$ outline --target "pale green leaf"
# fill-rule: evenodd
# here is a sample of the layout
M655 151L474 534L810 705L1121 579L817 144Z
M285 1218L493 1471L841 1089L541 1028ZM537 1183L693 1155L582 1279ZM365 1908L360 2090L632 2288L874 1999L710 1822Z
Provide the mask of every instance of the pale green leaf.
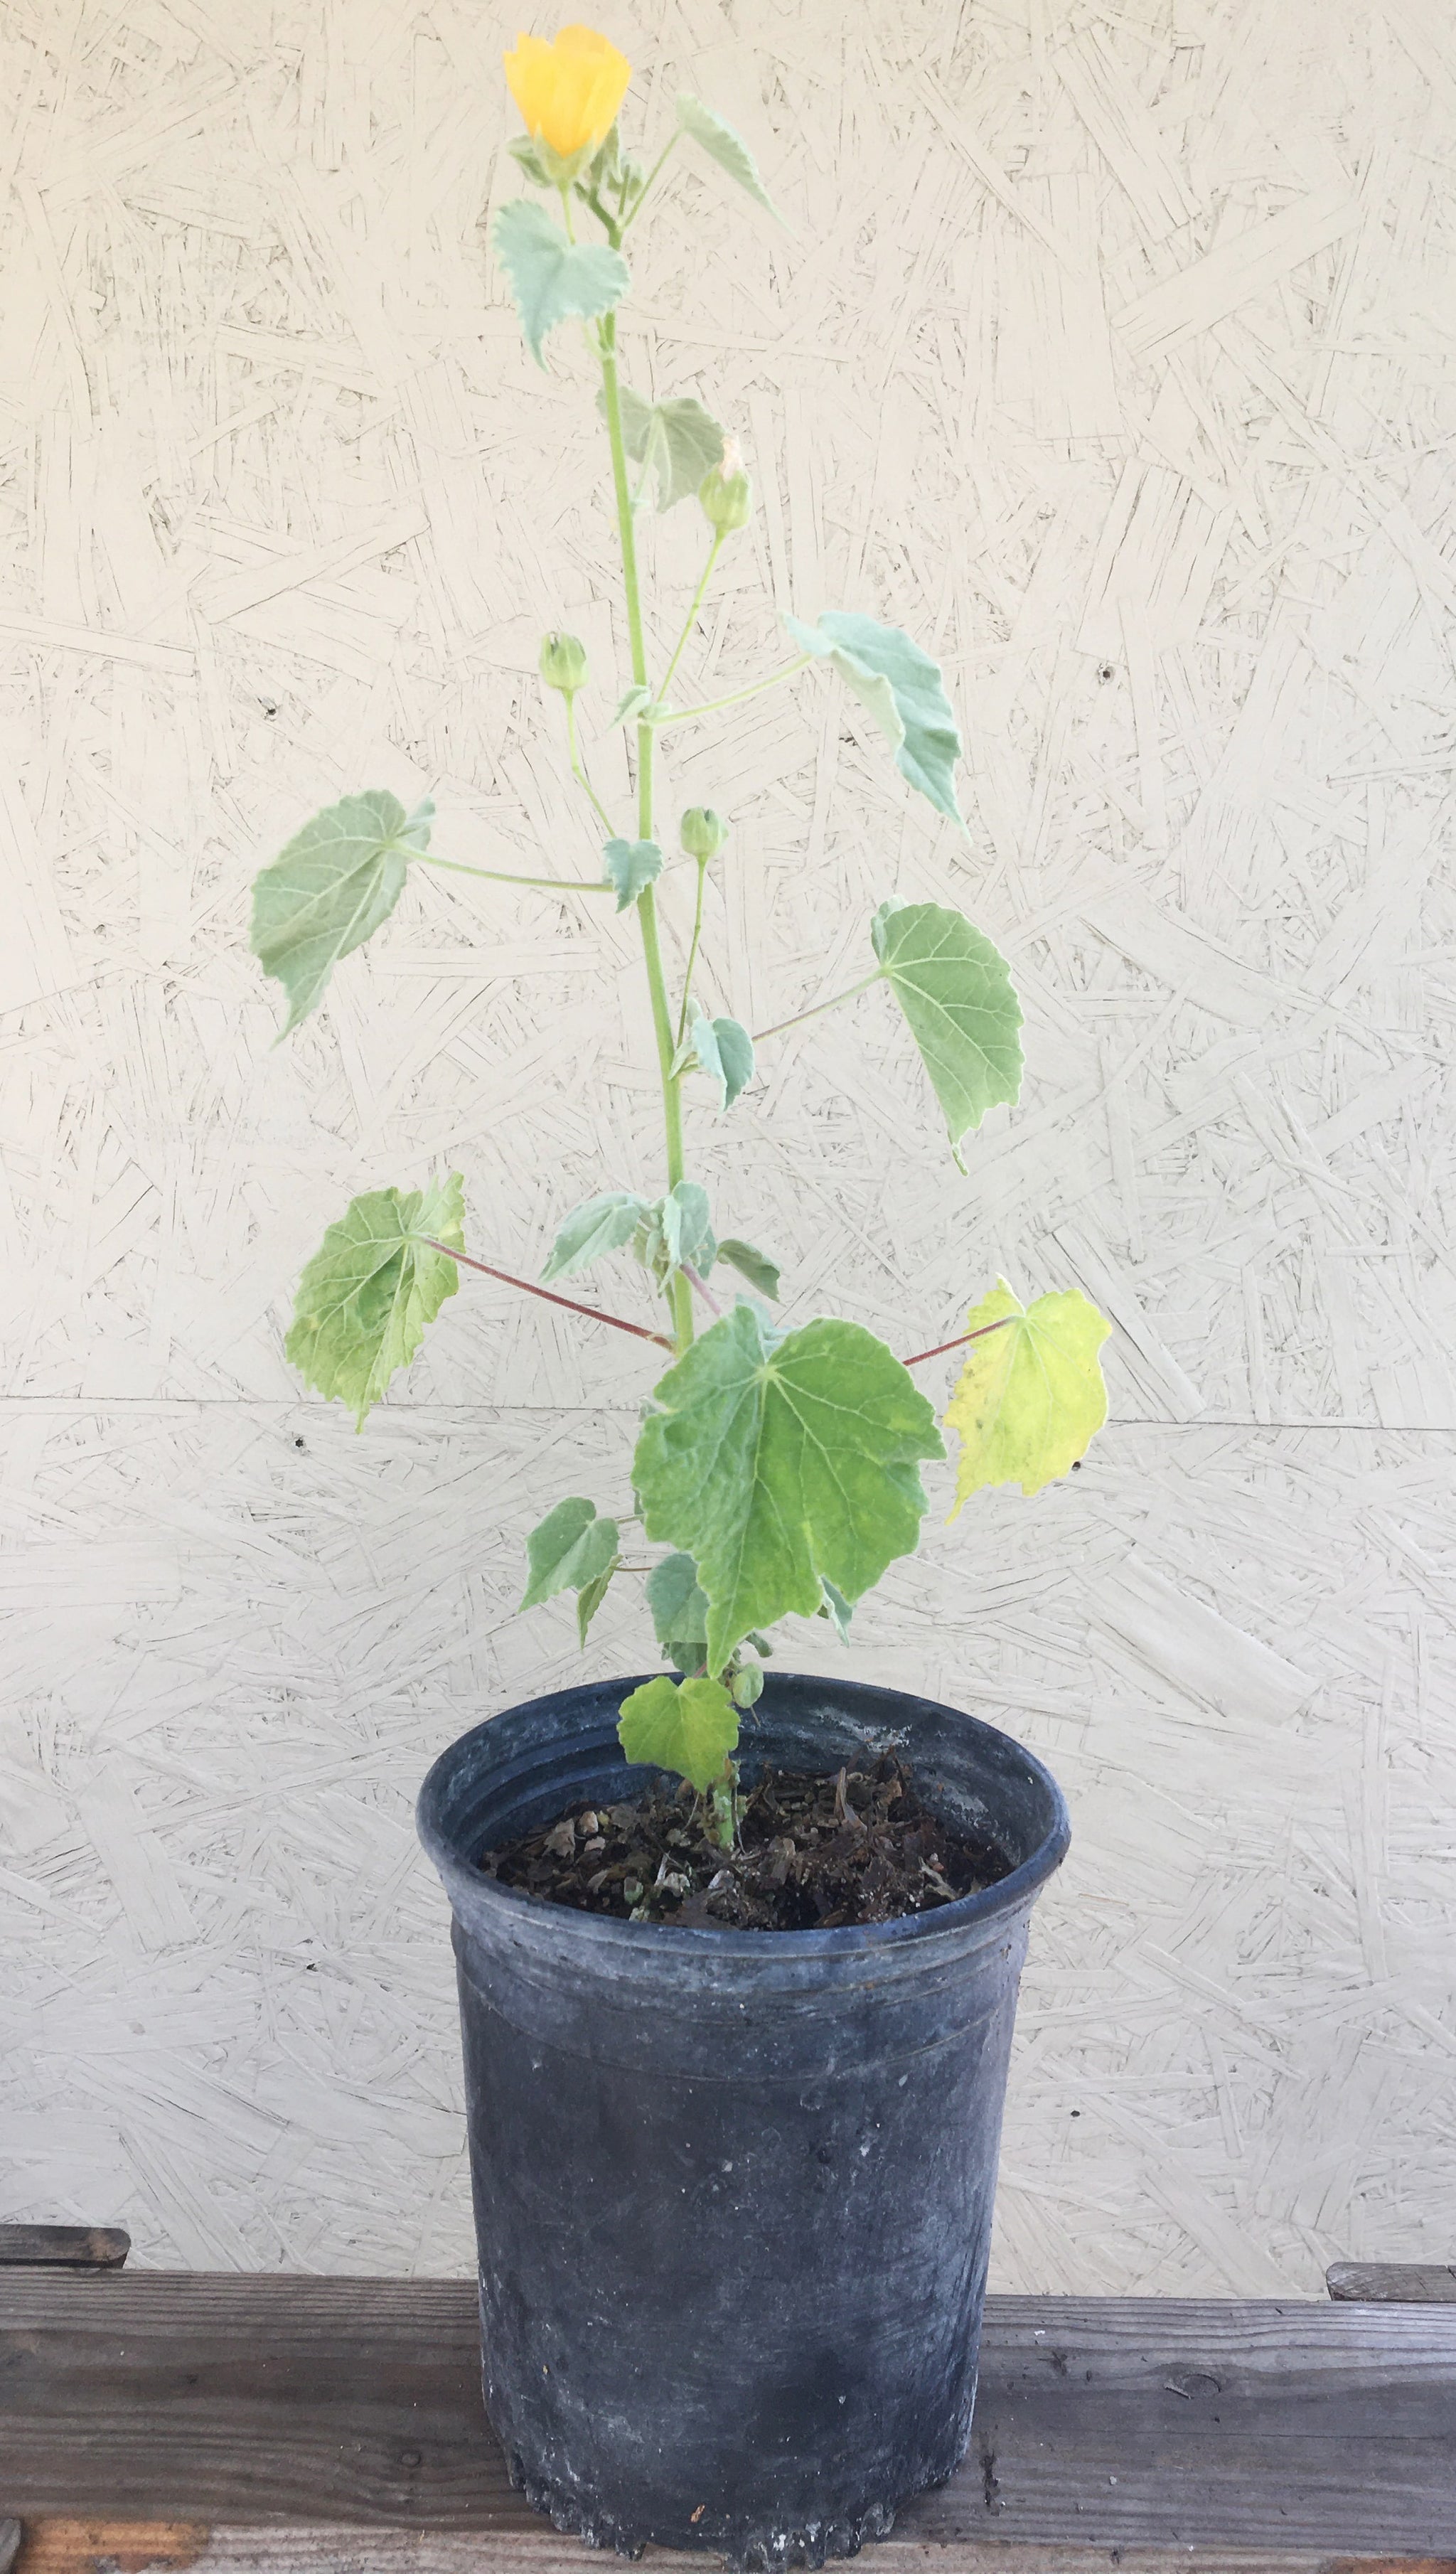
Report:
M655 703L651 687L641 682L628 687L621 696L610 721L614 726L644 715Z
M1106 1417L1107 1400L1098 1353L1111 1327L1088 1301L1076 1291L1046 1294L1025 1309L1004 1280L968 1314L967 1329L985 1336L973 1341L944 1418L960 1435L954 1518L971 1494L988 1486L1017 1482L1029 1496L1077 1464Z
M301 1277L285 1352L310 1386L351 1406L359 1428L397 1371L409 1365L444 1300L458 1289L457 1262L430 1246L434 1240L463 1250L463 1183L458 1173L419 1191L403 1193L395 1187L357 1197L327 1234Z
M409 858L428 849L434 807L428 800L410 814L388 790L371 790L344 798L315 816L255 880L250 942L266 973L283 983L291 1007L281 1035L296 1027L320 998L335 963L362 944L394 909L404 884Z
M850 1625L852 1607L830 1581L822 1580L823 1599L817 1614L828 1619L833 1626L840 1642L846 1645L850 1642Z
M583 1271L602 1256L628 1243L649 1212L647 1202L631 1192L618 1191L601 1194L575 1208L558 1230L550 1257L542 1273L543 1283Z
M532 183L546 189L553 184L534 138L527 133L511 137L506 148Z
M669 1259L674 1268L690 1266L706 1277L717 1257L717 1246L711 1223L710 1203L706 1190L698 1183L680 1181L662 1203L661 1222Z
M622 1560L620 1555L614 1555L613 1560L600 1575L580 1589L577 1596L577 1608L579 1643L584 1649L591 1625L605 1598Z
M771 1301L777 1301L780 1290L780 1272L777 1265L751 1245L737 1238L728 1238L718 1244L718 1257L731 1266L759 1293Z
M653 841L614 838L604 845L604 874L617 891L617 912L621 913L634 905L645 888L656 880L663 870L664 858L661 847Z
M527 341L538 364L545 366L544 341L552 330L570 318L593 319L613 309L630 287L630 271L619 253L604 244L572 245L542 207L523 197L502 206L495 223L495 247L506 269Z
M524 1610L536 1607L566 1589L579 1590L598 1581L615 1563L620 1539L617 1521L598 1517L594 1502L577 1496L562 1501L531 1533L527 1541L529 1581L520 1606Z
M644 467L653 484L658 512L664 512L696 494L705 476L723 460L727 434L705 407L692 396L651 403L625 386L620 393L625 444L632 461ZM598 396L598 408L605 414L605 396Z
M944 1454L930 1407L898 1360L858 1324L817 1319L768 1346L760 1311L744 1301L702 1336L654 1390L657 1406L639 1434L633 1473L648 1536L691 1553L710 1604L707 1641L709 1670L720 1672L742 1637L790 1610L811 1616L820 1605L824 1576L852 1603L879 1578L890 1561L913 1550L926 1504L915 1461Z
M740 1709L747 1709L756 1704L762 1693L764 1676L760 1667L755 1664L748 1664L741 1667L732 1677L729 1687L734 1704Z
M700 1009L695 1015L691 1043L699 1067L718 1084L720 1110L729 1108L739 1096L754 1070L753 1046L747 1031L733 1018L725 1016L713 1018Z
M829 660L880 725L895 752L898 769L941 812L958 823L962 820L955 798L953 771L962 746L937 663L901 631L859 614L832 611L821 614L816 629L788 616L784 622L803 650Z
M752 153L732 125L691 93L680 93L676 104L680 127L691 136L727 174L769 214L782 221L764 187Z
M633 1244L636 1256L652 1273L661 1287L681 1268L689 1265L705 1278L718 1258L718 1247L712 1228L710 1204L706 1190L698 1183L680 1181L667 1197L646 1210Z
M677 1683L661 1674L631 1694L622 1704L618 1732L628 1762L671 1771L689 1780L702 1795L724 1776L727 1764L738 1741L738 1714L728 1691L718 1681L702 1676Z
M660 1644L669 1649L676 1641L701 1647L706 1643L708 1603L699 1583L694 1558L679 1551L662 1559L645 1581L645 1595ZM704 1659L700 1649L698 1660Z
M885 904L873 916L870 935L884 975L901 1007L946 1120L952 1148L958 1148L963 1133L978 1126L990 1105L1018 1099L1023 1058L1018 1035L1023 1018L1005 961L993 944L958 912L932 904Z

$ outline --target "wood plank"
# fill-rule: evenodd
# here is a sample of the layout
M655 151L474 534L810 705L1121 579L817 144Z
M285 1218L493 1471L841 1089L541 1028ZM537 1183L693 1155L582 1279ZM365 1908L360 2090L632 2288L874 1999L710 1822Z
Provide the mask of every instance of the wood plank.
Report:
M20 2267L82 2271L121 2268L131 2248L131 2235L124 2228L0 2223L0 2267Z
M1456 2304L1456 2265L1418 2264L1365 2264L1349 2262L1332 2264L1325 2272L1329 2295L1339 2301Z
M1456 2533L1456 2316L1439 2307L997 2298L988 2302L980 2396L969 2456L949 2485L906 2506L893 2541L939 2559L991 2541L1029 2547L1280 2549L1338 2556L1442 2555ZM495 2553L557 2543L511 2490L482 2416L472 2282L136 2273L85 2281L16 2272L0 2280L0 2487L11 2510L43 2519L93 2513L235 2528L270 2520L488 2534Z
M426 2530L404 2532L294 2524L217 2525L50 2518L29 2522L15 2574L584 2574L586 2551L541 2521L518 2536ZM1324 2551L1226 2548L1110 2549L1068 2544L1026 2546L987 2539L947 2549L893 2535L872 2549L874 2574L1456 2574L1456 2558L1388 2556L1332 2557ZM652 2574L711 2574L715 2559L664 2550L651 2555ZM10 2574L2 2555L0 2574Z

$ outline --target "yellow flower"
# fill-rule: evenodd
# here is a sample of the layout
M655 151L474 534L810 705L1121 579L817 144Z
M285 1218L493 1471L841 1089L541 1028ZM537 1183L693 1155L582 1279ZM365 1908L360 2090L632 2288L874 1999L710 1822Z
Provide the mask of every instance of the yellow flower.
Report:
M564 160L598 148L613 126L631 77L631 64L603 35L584 25L565 27L552 44L522 32L516 50L504 56L508 82L529 132Z

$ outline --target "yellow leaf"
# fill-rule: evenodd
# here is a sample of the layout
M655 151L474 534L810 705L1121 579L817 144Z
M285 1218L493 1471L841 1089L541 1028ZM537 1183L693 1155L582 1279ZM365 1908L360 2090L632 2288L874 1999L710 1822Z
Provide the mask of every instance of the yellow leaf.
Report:
M1029 1496L1077 1464L1107 1416L1107 1398L1097 1354L1111 1327L1077 1291L1043 1295L1026 1310L1003 1279L968 1315L968 1330L985 1335L972 1342L944 1420L961 1438L953 1519L969 1496L987 1486L1017 1482Z
M522 32L515 50L504 57L508 82L529 133L565 160L601 145L613 126L631 78L631 65L609 40L593 29L576 24L563 28L552 43Z

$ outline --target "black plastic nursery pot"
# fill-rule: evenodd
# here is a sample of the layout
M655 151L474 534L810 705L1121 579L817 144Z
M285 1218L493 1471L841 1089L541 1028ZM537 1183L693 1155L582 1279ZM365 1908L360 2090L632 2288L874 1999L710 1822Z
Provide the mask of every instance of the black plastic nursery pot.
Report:
M478 2244L486 2407L519 2487L562 2528L633 2554L649 2543L714 2550L749 2568L846 2554L889 2528L897 2504L952 2472L969 2437L1006 2066L1030 1906L1068 1847L1066 1806L1046 1769L1007 1736L953 1708L872 1686L778 1674L768 1679L739 1753L747 1783L764 1764L825 1775L897 1749L929 1805L998 1845L1014 1865L992 1889L884 1926L784 1932L669 1928L586 1915L502 1888L478 1870L478 1856L584 1802L618 1802L654 1780L624 1763L615 1728L632 1680L575 1688L508 1710L464 1736L435 1763L420 1797L419 1828L454 1908Z

